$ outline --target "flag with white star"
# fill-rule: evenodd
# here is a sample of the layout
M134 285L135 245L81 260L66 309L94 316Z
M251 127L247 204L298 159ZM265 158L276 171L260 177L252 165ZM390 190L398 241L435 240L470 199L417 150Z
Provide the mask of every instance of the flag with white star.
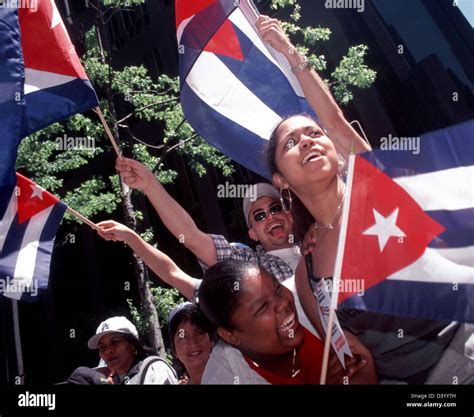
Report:
M7 209L0 223L0 294L10 298L25 301L36 301L41 291L48 287L51 258L54 242L59 225L67 208L66 204L24 176L17 174L17 186L11 195L1 195L0 199L6 200Z
M390 314L474 322L474 120L422 136L418 154L407 151L376 151L352 157L347 186L349 206L344 207L339 248L343 254L339 254L340 288L339 298L340 308L355 308Z

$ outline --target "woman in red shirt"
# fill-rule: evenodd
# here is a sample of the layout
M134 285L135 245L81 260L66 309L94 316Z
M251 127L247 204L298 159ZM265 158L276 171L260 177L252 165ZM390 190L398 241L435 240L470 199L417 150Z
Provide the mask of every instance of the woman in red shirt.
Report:
M233 260L227 260L216 264L207 271L199 290L199 306L217 328L218 336L241 352L249 366L271 384L319 384L323 350L323 343L299 323L293 294L262 268L248 262ZM344 383L344 376L349 376L370 365L373 369L363 371L373 375L365 382L374 382L376 378L372 361L363 361L360 356L356 355L347 362L347 369L343 370L333 358L330 363L328 378L329 383Z

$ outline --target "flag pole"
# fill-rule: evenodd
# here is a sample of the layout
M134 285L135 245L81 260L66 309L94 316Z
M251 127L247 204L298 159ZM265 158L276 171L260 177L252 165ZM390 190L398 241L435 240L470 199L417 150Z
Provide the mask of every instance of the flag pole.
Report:
M120 150L117 143L105 118L100 107L98 107L94 108L94 110L99 117L101 122L103 125L107 135L109 138L117 155L118 158L122 158L122 156Z
M21 341L20 327L18 309L18 303L16 299L12 299L11 302L12 308L14 340L16 358L17 366L17 375L20 379L20 384L23 385L24 383L23 377L24 373L24 368L22 348Z
M67 207L67 211L80 220L84 223L88 225L92 228L98 231L100 231L100 229L98 226L88 219L73 209L69 207Z
M347 228L350 206L353 175L356 154L354 154L354 142L352 142L349 158L348 170L345 201L343 208L341 223L341 228L339 234L337 255L336 256L335 269L333 279L333 286L331 298L331 303L325 340L320 382L321 386L326 384L328 363L329 359L330 344L335 314L337 305L339 292L339 284L341 273L343 257L345 246Z
M251 10L257 19L260 15L260 13L258 9L253 1L254 0L247 0L248 5L249 5Z

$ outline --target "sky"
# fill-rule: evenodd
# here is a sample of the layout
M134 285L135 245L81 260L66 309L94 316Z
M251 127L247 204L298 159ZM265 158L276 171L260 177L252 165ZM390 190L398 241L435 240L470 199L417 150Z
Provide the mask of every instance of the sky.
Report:
M474 27L474 0L457 0L457 3L460 10L464 15L467 19L468 21L471 25L471 27Z

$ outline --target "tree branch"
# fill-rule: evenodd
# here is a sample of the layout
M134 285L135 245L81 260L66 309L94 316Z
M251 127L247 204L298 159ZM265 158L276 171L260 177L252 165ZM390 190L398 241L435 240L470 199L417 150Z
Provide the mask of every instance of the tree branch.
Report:
M172 99L166 100L158 102L151 103L139 109L137 109L130 113L126 116L115 123L115 125L118 125L129 119L131 117L137 113L141 112L147 109L148 108L161 104L165 104L169 102L177 101L178 99L179 98L174 98Z
M156 165L158 167L160 166L165 156L174 149L180 146L181 146L185 145L183 144L193 139L198 136L196 133L190 137L184 140L185 141L181 140L176 144L172 146L164 151Z
M148 147L156 149L161 149L165 147L167 145L152 145L145 142L144 142L135 136L133 134L131 130L130 126L126 125L117 125L120 127L128 130L130 135L132 139Z

